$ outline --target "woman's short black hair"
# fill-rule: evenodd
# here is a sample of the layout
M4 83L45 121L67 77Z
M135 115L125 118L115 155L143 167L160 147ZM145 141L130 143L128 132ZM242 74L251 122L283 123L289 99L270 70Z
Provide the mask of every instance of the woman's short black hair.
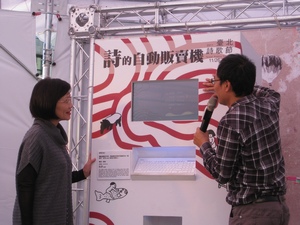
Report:
M59 79L49 78L49 77L39 81L34 87L31 95L30 104L29 108L30 108L31 115L35 118L41 118L47 120L54 119L58 119L58 118L55 112L57 102L60 99L70 91L70 84L63 80Z
M230 54L225 57L221 60L217 70L217 77L220 79L221 83L225 82L227 79L231 84L232 88L236 95L236 97L240 97L248 95L252 93L255 84L256 76L256 67L254 63L250 59L244 55L238 54Z

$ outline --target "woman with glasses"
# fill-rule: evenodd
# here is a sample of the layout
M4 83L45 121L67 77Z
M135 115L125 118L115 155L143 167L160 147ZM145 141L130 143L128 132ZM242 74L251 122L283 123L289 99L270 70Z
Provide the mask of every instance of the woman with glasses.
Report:
M72 195L71 184L85 179L90 175L92 165L95 160L90 155L87 162L81 170L72 172L72 164L67 147L68 139L65 131L59 121L70 119L72 108L73 107L70 94L70 84L60 79L56 79L46 78L38 82L33 89L29 107L34 120L33 124L25 135L20 147L18 156L16 172L16 191L17 195L14 208L13 217L13 225L51 225L58 224L73 225L72 204Z

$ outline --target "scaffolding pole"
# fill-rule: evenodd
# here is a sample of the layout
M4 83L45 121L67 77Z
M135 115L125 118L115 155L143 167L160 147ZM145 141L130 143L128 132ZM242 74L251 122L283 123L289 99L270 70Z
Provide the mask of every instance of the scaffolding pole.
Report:
M47 0L46 4L45 23L45 39L43 51L43 61L42 78L49 77L50 75L50 67L52 63L52 49L51 45L52 27L53 8L53 4L52 0Z

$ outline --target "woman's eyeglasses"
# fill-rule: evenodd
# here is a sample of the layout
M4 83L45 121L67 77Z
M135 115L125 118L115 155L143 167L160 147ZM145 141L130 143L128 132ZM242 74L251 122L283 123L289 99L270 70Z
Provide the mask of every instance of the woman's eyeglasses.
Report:
M59 102L61 102L65 104L71 104L72 103L72 99L71 98L67 98L63 100L59 100Z

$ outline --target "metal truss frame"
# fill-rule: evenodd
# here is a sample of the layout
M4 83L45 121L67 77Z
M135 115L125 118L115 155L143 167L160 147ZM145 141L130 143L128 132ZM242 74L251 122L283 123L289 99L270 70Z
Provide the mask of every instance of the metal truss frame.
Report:
M70 140L68 144L68 147L72 161L73 170L78 170L82 168L87 160L91 149L92 102L93 96L93 73L94 51L94 38L90 36L88 44L82 40L77 40L76 37L71 37L71 51L70 74L70 84L72 88L71 93L73 101L73 111L71 119L68 125L68 135ZM82 182L74 183L72 188L73 192L73 212L75 224L79 225L84 224L88 224L89 212L88 210L89 206L89 187L90 183L88 178L86 181Z
M278 1L267 0L253 1L245 0L243 1L234 1L176 2L161 2L151 3L144 5L110 8L93 5L85 8L80 8L72 7L70 10L71 19L70 32L76 35L87 35L93 32L97 33L99 38L104 38L110 36L127 36L131 35L180 33L218 31L239 30L277 27L298 26L300 23L300 0L276 0Z
M69 147L74 169L82 168L87 159L88 155L91 151L92 116L94 49L95 39L101 39L126 36L176 34L204 32L226 31L255 29L293 27L300 25L300 0L280 0L274 1L270 0L248 1L208 1L203 2L157 2L144 5L130 6L110 8L93 5L85 7L71 7L69 12L70 16L70 23L69 34L71 38L71 48L70 81L72 87L72 96L74 104L74 108L72 117L69 123L69 134L70 140ZM74 212L74 219L76 225L88 224L89 216L89 179L82 184L81 182L73 186Z

